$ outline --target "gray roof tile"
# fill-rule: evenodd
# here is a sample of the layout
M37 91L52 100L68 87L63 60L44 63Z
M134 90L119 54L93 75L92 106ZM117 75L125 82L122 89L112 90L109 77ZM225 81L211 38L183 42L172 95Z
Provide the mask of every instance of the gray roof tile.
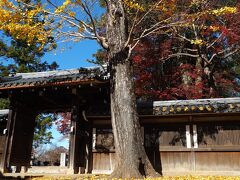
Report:
M16 75L9 77L0 77L0 89L4 90L4 88L8 89L12 87L13 88L17 88L23 86L44 86L53 83L64 82L71 83L71 81L82 81L95 80L100 81L107 80L103 78L106 73L107 72L103 69L99 67L94 67L92 68L84 68L65 70L60 70L43 72L25 73L17 73Z
M240 97L235 97L237 98L224 98L204 99L186 100L182 100L162 101L157 101L153 102L153 113L156 115L180 114L199 113L227 113L229 112L240 113Z

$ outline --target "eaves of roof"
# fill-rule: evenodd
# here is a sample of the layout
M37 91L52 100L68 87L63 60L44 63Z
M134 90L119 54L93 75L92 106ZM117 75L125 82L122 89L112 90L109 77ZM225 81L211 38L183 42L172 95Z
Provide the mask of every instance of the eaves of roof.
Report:
M163 101L155 101L153 104L153 114L156 115L166 115L181 114L202 113L240 113L240 98L236 97L237 98L224 98L204 99L189 100Z
M19 73L14 76L10 77L4 77L0 78L0 90L6 90L22 88L30 88L41 87L54 86L75 85L82 84L99 83L103 83L107 81L108 77L104 76L104 72L99 69L101 68L96 68L86 69L83 68L79 69L68 70L50 71L46 72L26 73Z

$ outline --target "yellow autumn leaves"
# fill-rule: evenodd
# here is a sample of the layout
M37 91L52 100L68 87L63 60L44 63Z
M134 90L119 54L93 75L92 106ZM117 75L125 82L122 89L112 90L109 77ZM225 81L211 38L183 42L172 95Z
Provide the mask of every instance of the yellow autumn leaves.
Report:
M41 22L36 21L36 16L41 13L44 14L45 10L40 6L36 6L32 7L27 10L22 10L15 4L10 0L0 0L0 30L2 30L9 33L16 38L25 40L29 44L36 42L41 44L45 44L52 31L50 26L51 22L45 22L45 20ZM58 15L62 13L66 14L71 17L75 17L75 13L72 11L70 11L70 8L75 9L77 4L78 6L83 2L80 0L64 0L62 5L59 6L52 12ZM222 8L211 10L206 11L205 13L216 16L220 16L220 15L236 13L237 9L234 7L222 7ZM144 8L143 5L139 4L137 0L122 0L127 9L131 10L140 11L144 11L148 9ZM205 42L201 39L191 40L191 43L197 45L201 45ZM213 26L209 28L213 31L219 30L218 27ZM18 0L18 3L22 4L26 1ZM161 7L161 11L163 11L164 7ZM160 7L159 5L155 8ZM78 30L82 30L81 28ZM46 15L41 15L44 16Z
M75 4L77 3L81 3L81 2L80 0L76 0L74 3L70 0L65 0L62 5L57 8L56 8L54 12L57 14L64 13L68 14L70 17L75 17L76 13L72 11L68 10L66 10L68 6L72 4L74 5L75 2Z
M67 7L69 5L72 3L71 0L65 0L62 5L58 7L55 11L55 13L60 13L64 12L64 11Z
M240 177L234 176L196 176L188 175L186 176L165 176L157 178L144 178L144 180L240 180ZM75 178L68 176L70 177L53 177L55 176L50 177L46 177L32 178L32 180L69 180L73 179L78 180L106 180L110 179L103 175L88 175L90 176L85 176L73 177ZM133 178L129 179L116 179L118 178L112 180L137 180Z
M208 12L210 14L212 14L218 16L226 14L232 14L237 12L237 8L235 7L231 7L225 6L227 7L223 7L219 9L215 9ZM123 0L123 3L130 9L136 10L143 11L145 10L143 6L138 3L134 0ZM165 6L159 6L161 5L157 6L157 7L161 7L161 8L164 12Z
M223 8L212 10L210 13L217 16L218 16L226 14L232 14L237 12L237 8L235 7L221 7Z
M50 33L50 30L48 31L47 32L44 26L44 23L36 21L36 17L38 13L42 13L43 9L39 6L35 8L30 8L27 10L22 10L17 6L14 5L11 1L5 0L1 0L0 3L0 30L2 30L5 32L9 33L13 38L24 40L30 45L34 42L36 43L36 42L40 44L40 50L44 45L47 41L47 39Z
M136 0L123 0L123 2L128 8L133 10L144 11L143 5L142 7L139 3L138 3L134 1Z
M224 6L226 7L221 7L223 8L216 9L209 11L205 12L208 14L211 14L216 16L220 16L228 14L232 14L237 13L237 9L236 7L232 7ZM206 44L206 42L205 42L201 39L193 39L195 40L191 40L191 44L197 45L201 45L200 46L204 44ZM208 28L214 32L215 32L221 29L217 26L209 26L210 27Z
M1 0L0 3L0 7L6 6L4 7L8 8L14 8L14 7L13 3L8 1L9 0Z
M201 39L194 39L196 40L191 40L191 44L197 45L201 45L204 44L204 41Z

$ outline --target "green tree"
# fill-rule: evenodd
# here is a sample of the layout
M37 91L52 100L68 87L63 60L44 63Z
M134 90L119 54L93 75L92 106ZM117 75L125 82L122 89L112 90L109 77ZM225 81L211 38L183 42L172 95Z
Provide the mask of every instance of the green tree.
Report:
M4 35L9 38L11 38L10 45L8 45L8 41L0 40L0 57L6 61L3 65L3 63L0 64L0 76L6 76L10 74L11 73L17 73L32 72L41 71L54 70L59 67L58 66L56 62L51 62L53 63L49 64L45 61L42 62L41 59L44 54L50 50L48 45L44 48L40 50L39 49L40 44L38 43L34 43L30 45L27 44L27 42L13 37L6 33ZM8 63L8 61L13 61L12 63ZM52 41L51 44L54 40L50 40ZM56 47L55 45L54 48Z
M36 117L35 126L33 142L33 145L34 149L37 149L40 145L45 144L51 143L50 142L52 138L53 140L52 132L50 131L52 127L53 123L54 119L55 121L55 116L52 114L40 114Z
M56 44L53 37L49 37L43 47L41 43L34 40L30 45L26 39L20 39L12 35L8 30L2 30L1 34L3 38L0 41L0 58L6 62L4 63L0 63L0 76L7 76L10 74L32 72L37 72L41 71L54 70L58 68L58 64L55 62L49 63L41 60L44 54L49 51L56 48ZM36 119L36 125L34 135L34 139L33 144L34 148L38 148L41 144L45 144L50 143L53 134L49 131L52 126L53 119L53 115L47 115L39 114ZM0 109L8 109L10 104L8 99L0 99ZM42 21L38 18L42 15L40 14L35 14L33 18L35 18L34 25ZM35 4L41 1L29 0L25 2L28 4L33 3ZM23 11L28 12L33 7L25 6ZM20 3L18 6L20 7Z
M1 36L2 34L2 39L0 39L0 57L6 61L5 63L0 63L0 76L6 76L11 73L15 73L34 72L41 71L54 70L58 68L58 66L56 62L49 63L45 61L41 61L41 59L45 53L52 50L56 48L56 44L54 38L50 35L46 40L44 44L37 41L33 38L31 43L29 43L27 38L23 39L13 35L10 31L6 29L2 29ZM35 9L27 5L29 4L38 4L42 2L39 0L28 0L23 2L27 3L22 6L19 2L15 8L21 8L23 13L27 13L29 11ZM44 19L42 18L43 14L39 13L34 13L30 16L34 19L32 22L31 26L44 23ZM21 22L22 25L26 24L26 22Z

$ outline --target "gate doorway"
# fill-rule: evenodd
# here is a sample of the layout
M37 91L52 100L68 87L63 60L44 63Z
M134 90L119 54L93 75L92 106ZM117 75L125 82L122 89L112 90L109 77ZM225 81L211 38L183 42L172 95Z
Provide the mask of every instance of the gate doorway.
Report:
M92 141L92 133L91 122L86 120L85 113L93 114L97 112L106 112L109 108L109 101L108 90L108 81L104 81L101 76L103 72L98 68L93 68L89 69L82 69L58 71L35 73L22 73L10 78L6 77L0 84L0 97L10 97L10 108L7 128L8 130L2 155L2 160L0 168L0 172L9 172L12 165L16 167L17 172L21 171L22 167L30 167L32 146L36 116L40 113L63 112L71 112L70 144L69 153L68 173L83 173L91 171L90 162L91 157L90 153L91 149L87 144L93 144L89 141Z

